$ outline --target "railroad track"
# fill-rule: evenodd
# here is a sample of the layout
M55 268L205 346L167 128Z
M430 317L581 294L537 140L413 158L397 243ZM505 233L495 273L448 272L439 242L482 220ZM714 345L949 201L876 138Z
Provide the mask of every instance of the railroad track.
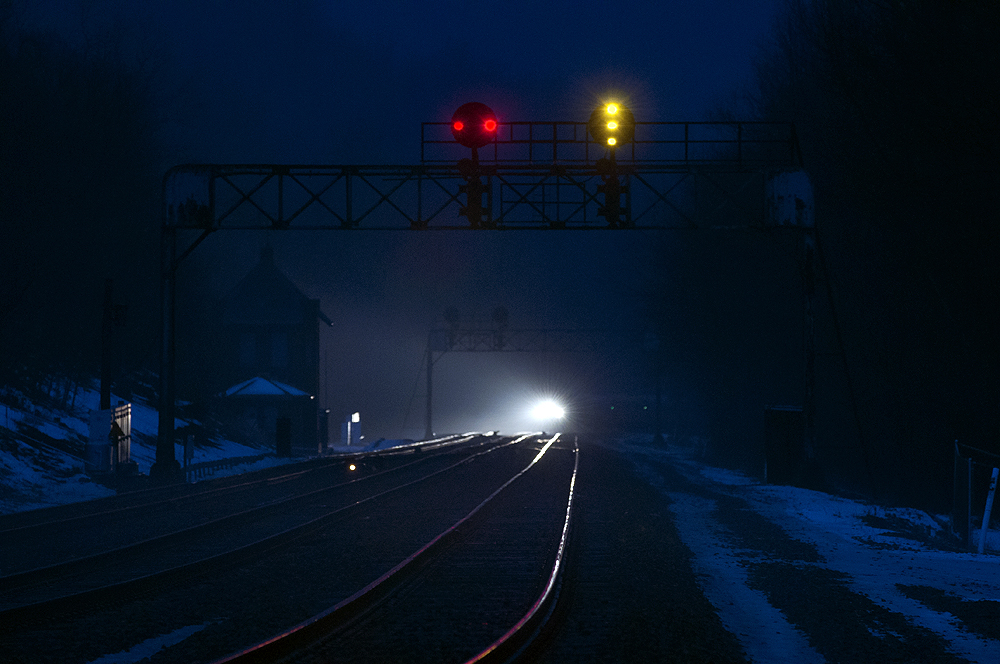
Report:
M208 572L221 565L234 564L302 536L365 501L433 475L468 460L468 454L478 455L477 448L460 445L478 438L487 453L505 440L466 436L441 445L430 446L434 451L410 456L388 470L329 482L341 475L333 471L347 461L334 459L320 467L286 474L260 482L255 481L204 491L186 499L202 501L208 498L241 501L249 489L265 494L254 497L261 504L119 546L0 577L0 623L17 624L40 619L50 620L60 614L93 609L96 605L154 591L163 585ZM7 532L5 563L11 562L10 549L17 547L22 560L46 559L31 547L44 548L47 537L52 544L74 541L74 533L55 534L52 527L90 525L84 516L65 521ZM289 483L296 479L301 485L305 474L313 474L304 491ZM282 494L260 491L275 486L279 481ZM140 516L131 504L122 510L132 516ZM25 534L33 535L35 542L24 543ZM106 519L109 511L102 511L99 518ZM457 454L463 458L456 462L452 457Z
M214 662L218 664L409 661L485 663L514 661L529 652L555 610L568 541L578 463L578 448L573 444L572 464L551 462L544 471L536 467L558 438L558 434L544 444L535 459L466 514L375 581L339 603L278 635Z
M451 465L428 472L344 506L340 515L316 522L272 545L265 554L206 566L200 573L149 586L146 591L130 595L115 587L107 591L114 601L66 600L77 608L39 612L19 622L0 617L6 628L0 642L5 661L83 663L163 638L169 647L155 646L153 662L206 662L249 647L264 635L280 633L348 600L356 617L349 622L349 640L358 642L376 624L384 625L383 612L429 593L435 606L466 618L461 629L474 629L475 635L443 635L447 642L459 644L475 657L495 642L498 653L536 627L558 589L558 576L551 573L557 553L565 549L568 493L577 453L566 444L525 436L470 451L463 461L457 453ZM426 633L415 611L403 611L413 617L408 627L393 617L405 642L405 632ZM463 586L474 590L463 599L438 591ZM472 619L475 607L486 608L489 617ZM544 456L537 454L546 441L550 443ZM536 457L531 469L512 480ZM435 581L445 571L450 581ZM461 571L466 581L455 581Z
M345 458L358 455L339 454L300 462L286 466L277 466L246 474L220 478L189 484L174 484L135 491L108 497L23 512L0 515L0 542L15 537L22 541L38 531L47 538L53 529L75 528L83 522L92 530L101 530L103 524L128 518L137 513L148 514L155 510L172 511L183 506L216 499L221 496L253 491L260 488L298 479L307 475L321 473L331 468L341 467ZM477 438L475 434L453 435L380 451L369 455L373 457L385 457L422 450L432 450Z

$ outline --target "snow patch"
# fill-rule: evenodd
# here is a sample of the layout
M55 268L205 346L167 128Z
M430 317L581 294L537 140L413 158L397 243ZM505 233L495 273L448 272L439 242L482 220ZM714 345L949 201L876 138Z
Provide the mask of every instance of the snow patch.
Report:
M173 646L208 626L212 623L184 627L167 634L149 639L138 644L126 651L105 655L88 663L89 664L133 664L153 656L163 649Z
M930 586L969 600L993 600L1000 598L1000 556L947 551L935 546L934 537L941 534L939 522L924 512L909 508L880 506L795 487L767 485L734 471L713 468L686 457L683 451L652 447L637 441L626 441L618 447L632 460L638 471L674 501L672 510L681 538L694 554L693 564L701 574L702 587L726 626L738 637L754 662L812 661L813 654L788 632L782 616L774 623L773 608L747 587L739 553L719 537L722 527L710 515L715 501L669 490L655 469L657 463L667 463L691 481L712 490L741 498L755 511L782 528L792 538L812 544L826 562L822 566L848 575L850 589L946 639L956 654L973 662L996 662L1000 643L964 630L949 613L939 613L901 593L896 584ZM785 661L779 653L787 647L796 655ZM989 530L990 541L1000 540L1000 532Z
M38 406L23 394L9 388L2 388L5 401L0 412L0 513L4 514L93 499L116 494L114 490L92 481L83 471L83 459L71 452L77 447L82 454L89 433L89 411L99 406L99 393L93 389L81 390L72 411ZM155 445L158 423L158 411L142 400L131 403L132 425L131 459L137 463L139 473L147 474L156 457ZM225 440L214 440L207 446L195 447L191 463L199 463L231 458L256 456L268 451ZM211 477L231 475L296 461L271 457L252 464L243 464L214 472ZM25 433L21 427L31 427L56 442L49 444L33 433ZM183 460L183 445L176 445L174 458ZM192 423L178 418L174 425L181 427ZM118 403L119 398L112 394L112 403Z

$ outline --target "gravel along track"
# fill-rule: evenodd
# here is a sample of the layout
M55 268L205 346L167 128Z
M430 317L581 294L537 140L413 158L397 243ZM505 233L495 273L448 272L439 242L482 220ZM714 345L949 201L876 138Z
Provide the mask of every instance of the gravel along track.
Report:
M506 445L410 486L383 494L380 498L352 505L349 518L334 520L262 556L213 571L136 598L35 624L25 624L14 632L6 631L0 639L4 662L90 662L105 654L122 652L157 639L156 643L173 644L156 652L150 662L208 662L249 646L272 634L278 633L341 601L386 572L478 504L535 456L542 444L535 437L519 443Z
M359 617L344 624L334 624L332 633L321 641L280 661L307 664L326 662L465 662L487 649L523 618L546 589L562 539L576 458L575 444L553 445L537 463L513 481L456 531L449 541L426 560L415 559L416 570L385 581L393 587ZM267 658L252 661L273 661Z
M633 464L597 439L580 438L580 464L575 501L572 539L563 587L553 627L543 649L530 660L550 664L661 662L692 664L744 664L748 661L737 639L725 629L714 608L701 590L692 565L692 553L682 542L662 496L634 471Z

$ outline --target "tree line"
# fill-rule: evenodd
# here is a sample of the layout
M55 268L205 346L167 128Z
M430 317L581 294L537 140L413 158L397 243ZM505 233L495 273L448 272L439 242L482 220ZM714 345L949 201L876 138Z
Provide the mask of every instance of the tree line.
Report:
M820 450L844 482L886 499L933 501L938 508L947 502L953 439L986 449L1000 450L1000 240L1000 52L995 41L1000 31L1000 3L988 0L786 0L769 39L757 55L754 76L741 101L756 119L794 121L816 197L817 231L827 270L824 275L842 330L842 349L829 337L826 348L843 353L850 381L822 376L817 395L826 402ZM831 377L841 369L831 364L825 369Z
M158 89L157 54L130 31L113 23L89 25L77 40L29 26L18 2L0 1L0 222L3 240L0 246L0 379L5 384L36 385L42 376L56 374L84 382L98 374L104 282L113 278L119 315L126 327L116 332L117 363L122 372L135 371L156 358L157 288L159 182L164 166L162 131L165 121Z

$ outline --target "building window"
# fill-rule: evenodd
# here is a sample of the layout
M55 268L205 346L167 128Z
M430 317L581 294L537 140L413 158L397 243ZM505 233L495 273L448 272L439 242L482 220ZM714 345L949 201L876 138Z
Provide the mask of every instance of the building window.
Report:
M271 367L283 368L288 366L288 332L273 332L271 336Z

